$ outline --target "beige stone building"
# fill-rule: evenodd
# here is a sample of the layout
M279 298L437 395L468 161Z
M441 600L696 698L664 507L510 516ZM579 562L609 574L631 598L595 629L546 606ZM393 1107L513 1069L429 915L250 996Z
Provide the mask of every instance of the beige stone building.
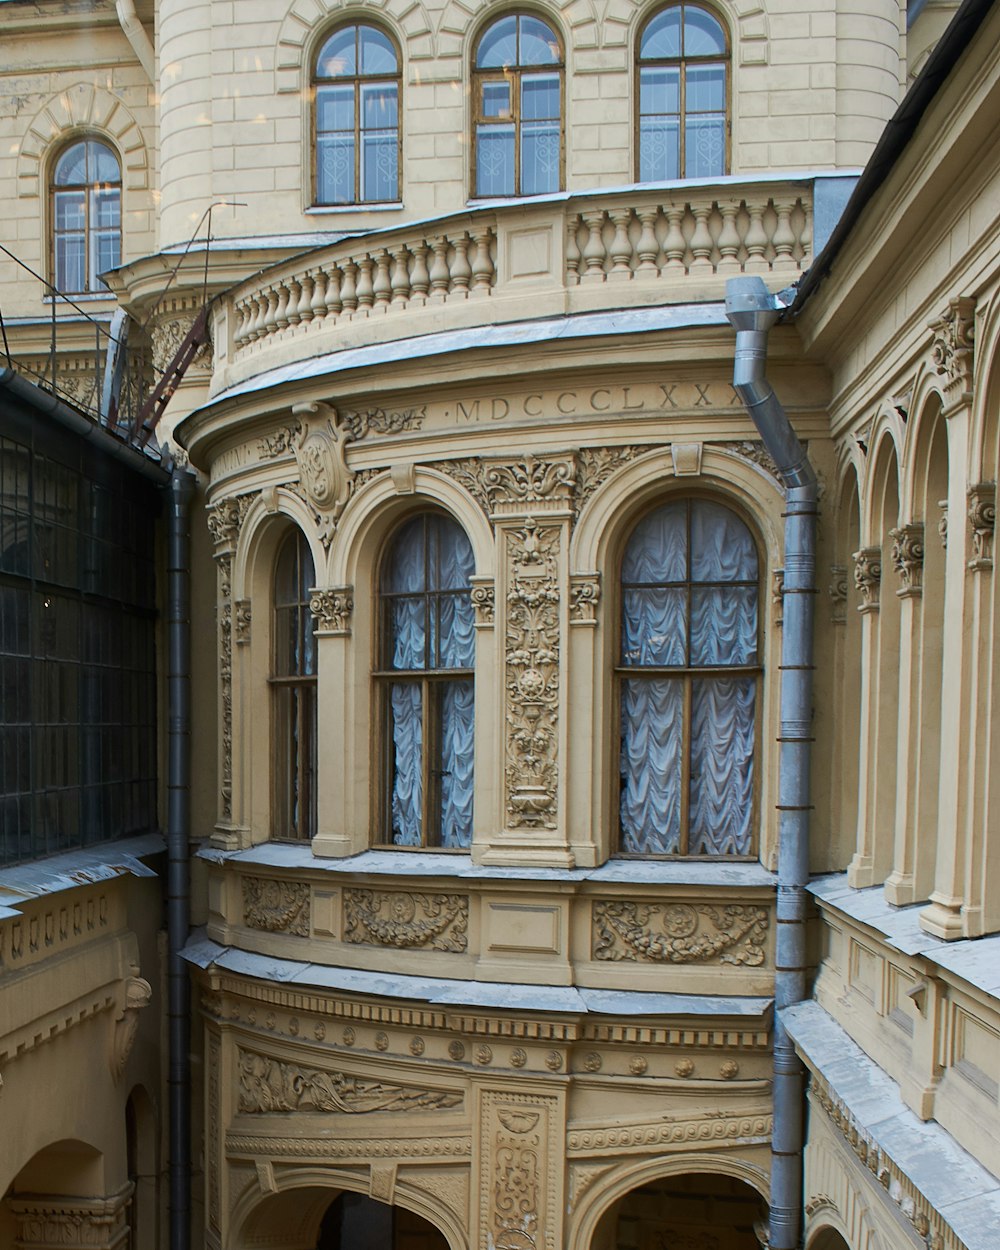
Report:
M430 1250L987 1250L1000 1244L1000 821L993 796L995 486L1000 442L994 363L1000 313L1000 9L985 0L882 0L340 4L332 0L0 0L0 184L8 227L0 260L4 770L0 879L0 1245ZM90 654L87 629L65 624L65 653L46 640L46 613L70 583L83 608L132 612L138 641ZM41 461L98 429L76 469L103 490L114 462L133 511L108 512ZM111 570L156 565L155 592L86 580L97 541ZM67 574L53 572L54 534L79 537ZM185 483L195 485L190 551L184 541ZM83 698L96 665L115 694ZM91 813L88 792L128 794Z

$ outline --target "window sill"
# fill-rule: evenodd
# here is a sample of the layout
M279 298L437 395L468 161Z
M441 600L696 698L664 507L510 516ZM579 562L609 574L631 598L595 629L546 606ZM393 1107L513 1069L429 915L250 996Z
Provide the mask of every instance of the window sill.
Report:
M76 294L68 292L59 294L58 296L46 295L41 298L44 305L76 303L116 303L116 295L109 291L104 293L92 293Z
M395 202L361 203L345 205L326 205L312 206L304 210L306 215L322 216L327 215L339 215L355 213L382 212L401 211L404 206L402 201Z

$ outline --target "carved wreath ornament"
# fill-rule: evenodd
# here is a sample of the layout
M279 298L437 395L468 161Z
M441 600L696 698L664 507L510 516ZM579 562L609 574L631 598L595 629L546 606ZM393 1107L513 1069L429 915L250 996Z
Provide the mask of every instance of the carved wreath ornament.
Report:
M408 892L383 892L371 890L347 889L344 895L345 921L345 939L352 943L368 943L399 948L419 947L452 952L464 952L467 948L467 934L469 911L468 896L452 894L425 895Z
M646 961L660 963L694 963L712 961L733 965L760 966L765 960L764 944L769 922L768 909L742 904L719 906L704 904L641 904L623 901L609 901L595 904L593 916L593 946L595 959L607 961Z

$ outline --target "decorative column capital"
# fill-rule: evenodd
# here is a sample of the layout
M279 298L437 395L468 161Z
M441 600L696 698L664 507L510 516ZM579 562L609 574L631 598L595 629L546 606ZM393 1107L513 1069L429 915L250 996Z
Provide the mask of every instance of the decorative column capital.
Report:
M518 461L484 462L482 471L483 483L488 497L491 513L500 516L521 516L536 512L540 513L570 506L576 481L576 457L571 453L543 460L529 455Z
M492 577L471 576L470 580L471 592L471 599L475 614L474 625L476 629L492 629L495 622L495 583Z
M977 572L991 571L993 567L993 544L995 528L995 506L996 486L995 482L981 482L970 487L968 491L968 517L971 529L972 556L967 565L970 571Z
M316 621L316 629L319 634L346 636L350 634L350 624L354 606L352 586L344 586L325 588L314 588L310 590L309 609Z
M878 611L882 568L881 559L881 549L878 545L860 549L851 556L855 562L854 576L855 584L861 597L861 602L858 607L859 612L865 614Z
M973 384L974 358L974 325L975 299L970 297L958 297L952 299L943 313L929 325L934 336L931 351L935 371L945 379L944 387L950 409L971 401Z
M922 596L922 581L924 554L924 524L917 522L912 522L889 530L892 541L891 557L893 564L903 583L896 593L901 598L918 597Z
M599 572L570 575L570 594L569 615L570 625L597 626L597 608L601 593L600 576Z

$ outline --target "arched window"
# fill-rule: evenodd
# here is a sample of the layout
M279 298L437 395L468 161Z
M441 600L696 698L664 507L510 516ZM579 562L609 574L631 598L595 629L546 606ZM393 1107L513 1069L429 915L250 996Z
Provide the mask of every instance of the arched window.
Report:
M497 20L484 31L477 44L474 73L475 129L473 178L476 197L528 196L558 191L563 183L562 108L564 63L561 44L555 32L537 16L513 13Z
M375 676L380 694L384 783L381 822L381 840L402 846L466 847L471 843L473 803L473 717L474 617L469 583L475 566L470 541L457 523L442 514L426 513L409 520L394 535L384 556L380 578L379 667Z
M729 55L726 34L719 21L703 8L686 3L659 10L645 26L640 36L637 69L638 180L643 182L685 178L709 178L726 173L728 137L727 71Z
M400 60L394 43L381 29L368 25L356 24L338 28L323 44L316 59L314 76L315 126L316 202L324 206L398 201L400 140L399 106L401 85Z
M759 677L758 624L759 573L756 545L745 523L729 508L705 498L676 499L646 515L634 528L625 548L621 574L621 642L618 684L620 711L620 851L689 855L749 855L754 845L754 765Z
M103 291L107 289L98 275L119 266L121 254L121 177L118 159L110 147L99 139L87 138L73 143L60 154L54 166L51 189L52 250L51 267L54 285L62 292L74 294Z
M307 839L316 834L317 719L316 652L313 618L309 608L309 591L316 581L310 549L300 530L294 528L282 541L275 564L272 645L273 760L274 764L272 833L276 838Z

